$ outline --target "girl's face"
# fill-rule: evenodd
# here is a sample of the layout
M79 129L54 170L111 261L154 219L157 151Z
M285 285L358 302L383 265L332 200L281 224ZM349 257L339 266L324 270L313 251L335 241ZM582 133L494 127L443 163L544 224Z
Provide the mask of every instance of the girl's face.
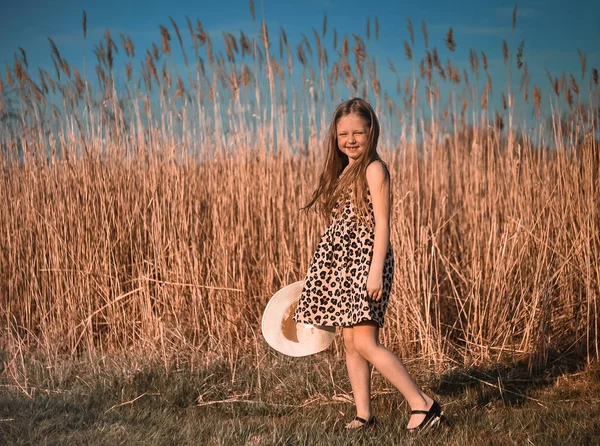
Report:
M338 146L341 152L348 156L349 164L355 162L367 149L368 133L369 129L367 121L357 114L353 113L342 117L336 122L336 127Z

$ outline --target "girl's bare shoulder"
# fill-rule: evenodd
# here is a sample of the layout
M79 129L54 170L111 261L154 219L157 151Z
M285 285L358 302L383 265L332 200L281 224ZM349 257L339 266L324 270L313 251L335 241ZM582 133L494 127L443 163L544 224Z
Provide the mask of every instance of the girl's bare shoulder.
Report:
M373 160L367 167L366 172L366 176L367 182L371 188L371 186L382 184L385 180L389 181L389 172L386 165L380 160Z

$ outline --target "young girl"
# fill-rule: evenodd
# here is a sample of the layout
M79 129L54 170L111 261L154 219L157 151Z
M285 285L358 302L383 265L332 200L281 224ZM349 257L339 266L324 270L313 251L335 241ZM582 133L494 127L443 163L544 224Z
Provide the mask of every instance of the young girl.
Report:
M379 328L383 326L394 272L394 257L390 241L390 178L388 169L377 153L377 145L380 129L378 120L371 106L361 98L354 98L339 105L334 114L327 137L327 156L319 183L306 209L318 202L318 210L332 216L333 221L322 237L309 266L304 285L293 319L298 323L343 327L347 369L355 401L356 417L346 425L347 429L374 427L376 420L371 411L370 392L370 363L403 394L413 411L407 427L410 431L438 424L442 413L439 403L428 396L418 387L399 358L378 342Z

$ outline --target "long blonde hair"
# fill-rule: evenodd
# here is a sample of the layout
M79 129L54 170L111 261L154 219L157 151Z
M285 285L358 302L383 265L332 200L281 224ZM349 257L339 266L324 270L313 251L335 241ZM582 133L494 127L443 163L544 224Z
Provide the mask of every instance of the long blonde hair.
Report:
M367 166L374 160L379 160L384 164L386 175L389 179L389 172L386 165L377 154L377 146L380 130L379 122L375 113L370 104L361 98L355 97L340 104L335 111L328 130L328 134L325 141L326 157L317 188L314 191L308 204L301 209L307 209L316 204L316 212L329 215L341 197L345 197L351 185L353 192L351 196L355 211L360 219L364 221L368 217L366 173ZM342 117L355 113L365 120L369 129L368 133L367 148L359 158L350 166L348 158L338 147L337 130L337 123ZM343 170L344 175L340 177Z

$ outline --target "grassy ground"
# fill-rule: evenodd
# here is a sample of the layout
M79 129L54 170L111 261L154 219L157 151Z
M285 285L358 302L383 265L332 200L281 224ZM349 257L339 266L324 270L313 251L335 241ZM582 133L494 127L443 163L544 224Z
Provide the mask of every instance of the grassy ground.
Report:
M57 381L32 365L27 384L10 379L3 372L0 390L0 444L125 444L178 445L185 444L222 445L320 444L333 445L360 444L447 444L451 445L524 444L597 444L600 436L600 367L596 364L588 365L573 358L561 358L542 371L530 373L521 365L472 369L453 368L439 374L430 373L424 364L408 363L409 368L423 386L443 403L447 418L445 424L434 432L413 438L402 430L408 419L408 408L402 397L374 373L374 409L381 423L373 432L345 432L343 426L353 415L344 363L327 354L305 359L292 359L272 354L262 363L260 373L256 368L239 365L233 370L229 364L216 362L200 371L193 371L188 367L166 371L164 366L143 367L131 360L92 371L89 363L71 364L60 371L61 380Z

